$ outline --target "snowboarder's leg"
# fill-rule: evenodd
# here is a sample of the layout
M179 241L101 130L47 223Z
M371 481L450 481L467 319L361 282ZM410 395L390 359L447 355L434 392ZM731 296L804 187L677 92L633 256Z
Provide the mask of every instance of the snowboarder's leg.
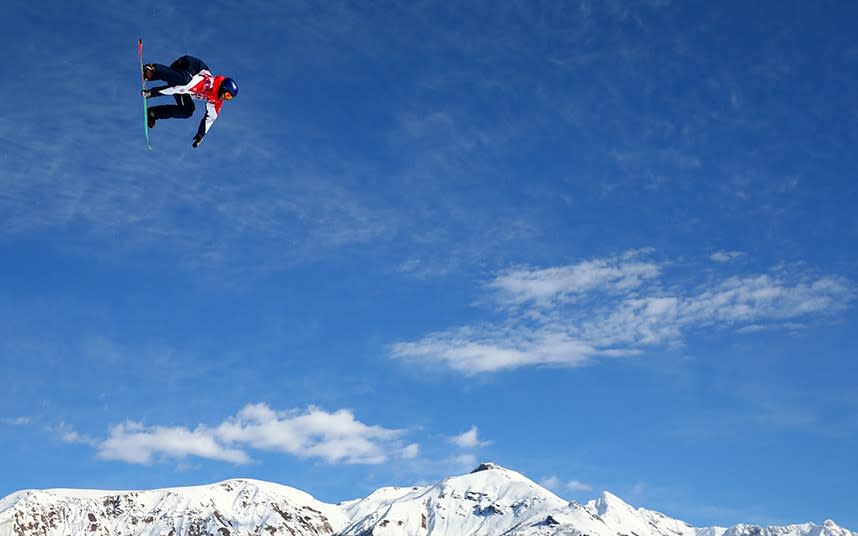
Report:
M193 115L195 108L192 98L185 93L180 95L173 95L176 101L176 105L160 105L149 108L150 114L155 120L161 119L176 118L184 119L189 118Z
M193 115L195 108L193 101L190 95L186 94L179 95L173 95L179 108L177 112L177 117L185 118L189 118Z
M144 72L146 72L147 68L151 65L151 74L149 74L147 80L161 80L172 86L179 85L185 85L191 80L191 74L185 71L176 70L162 64L148 64L144 68Z

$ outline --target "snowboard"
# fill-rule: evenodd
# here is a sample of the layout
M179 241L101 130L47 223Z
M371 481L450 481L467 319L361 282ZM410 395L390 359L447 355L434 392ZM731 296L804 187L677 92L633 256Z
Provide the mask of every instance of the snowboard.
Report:
M152 150L150 139L148 121L148 105L147 98L143 95L144 127L146 142L148 150ZM142 51L143 45L142 38L138 38L138 55L140 66L142 89L146 90L146 82L143 68Z

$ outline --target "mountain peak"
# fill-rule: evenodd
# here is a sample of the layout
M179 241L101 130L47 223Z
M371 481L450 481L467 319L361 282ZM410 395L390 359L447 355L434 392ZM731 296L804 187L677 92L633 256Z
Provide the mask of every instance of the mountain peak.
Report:
M482 536L505 534L537 534L526 527L540 527L553 513L566 513L568 502L536 484L520 473L486 461L467 474L448 477L431 486L406 489L390 489L382 493L376 492L366 499L348 505L347 509L352 521L338 536L359 536L376 535L417 536L455 534Z
M484 462L471 471L470 474L479 473L477 472L492 470L503 470L505 469L501 466L492 462Z
M605 490L600 493L600 500L604 501L604 502L612 504L628 504L619 497L615 495L608 491Z
M588 504L598 515L603 517L610 512L627 512L632 511L635 509L617 496L607 491L603 491L598 498L588 503Z

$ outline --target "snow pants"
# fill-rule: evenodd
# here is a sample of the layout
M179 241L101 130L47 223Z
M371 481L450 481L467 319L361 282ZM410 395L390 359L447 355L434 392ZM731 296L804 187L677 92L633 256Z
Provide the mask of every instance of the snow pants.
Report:
M186 94L173 95L176 105L161 105L149 107L149 110L155 119L179 118L184 119L191 118L196 108L190 95Z
M148 108L156 119L179 118L188 119L193 115L195 108L191 95L185 94L174 95L176 105L160 105ZM178 59L170 67L160 64L152 64L155 68L151 79L164 81L171 86L187 84L192 79L192 74L181 68L181 63Z

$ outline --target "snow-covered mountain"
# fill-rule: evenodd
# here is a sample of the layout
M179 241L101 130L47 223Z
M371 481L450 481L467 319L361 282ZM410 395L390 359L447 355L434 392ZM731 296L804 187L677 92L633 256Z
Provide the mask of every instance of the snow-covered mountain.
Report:
M342 536L445 535L468 535L541 534L540 528L552 526L560 516L585 532L596 533L600 527L598 518L582 506L569 503L518 473L493 464L482 464L470 474L448 478L433 486L406 488L382 488L365 499L342 505L352 521L341 533Z
M828 520L823 525L807 524L778 527L739 525L729 528L696 528L656 512L633 507L608 492L585 505L566 501L518 473L493 464L483 464L469 474L451 477L431 486L380 489L367 497L334 505L323 503L302 491L272 483L242 479L204 486L144 491L33 490L16 493L0 500L0 536L116 535L141 536L240 536L253 535L328 536L782 536L858 536Z
M325 536L333 534L347 524L348 518L340 507L323 503L300 490L272 483L249 480L232 480L213 485L145 491L106 491L52 490L19 492L0 501L0 536L55 536L88 535L99 536L142 535L201 536L275 535L279 534Z

